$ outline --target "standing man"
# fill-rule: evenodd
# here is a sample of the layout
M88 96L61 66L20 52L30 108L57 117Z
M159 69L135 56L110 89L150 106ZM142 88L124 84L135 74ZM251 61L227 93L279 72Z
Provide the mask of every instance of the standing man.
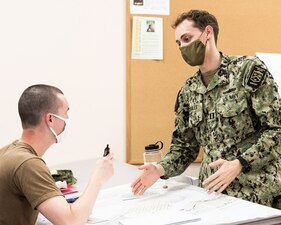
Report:
M199 186L204 187L209 193L214 192L226 194L261 204L281 209L281 101L277 90L277 86L272 76L262 61L256 57L242 56L228 56L218 51L216 44L218 38L219 28L216 18L208 12L199 10L191 10L180 15L172 26L175 30L175 38L185 62L192 66L199 66L199 70L188 79L181 89L178 95L175 108L175 126L169 151L160 163L156 165L145 165L138 168L144 172L131 184L133 194L142 194L161 177L164 179L181 174L197 157L201 145L204 151L199 177Z
M69 105L62 91L55 87L47 85L35 85L27 88L20 97L18 104L18 109L22 124L23 130L21 138L6 146L0 150L0 224L22 225L35 224L37 217L39 211L54 224L58 225L85 224L91 212L101 186L112 176L113 172L112 162L113 158L110 154L99 161L94 169L87 187L81 197L72 204L67 203L61 192L57 187L45 163L41 158L47 150L52 144L60 142L67 128L68 115Z

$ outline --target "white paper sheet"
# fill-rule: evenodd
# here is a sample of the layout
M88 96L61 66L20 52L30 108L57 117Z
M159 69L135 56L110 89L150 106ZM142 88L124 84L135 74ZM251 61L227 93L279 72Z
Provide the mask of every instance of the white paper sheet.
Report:
M126 219L120 220L121 225L143 225L147 224L152 225L172 225L182 223L188 223L196 221L200 221L200 218L197 217L191 214L182 211L180 212L167 211L169 212L165 212L154 215L148 215L139 217L135 217Z
M251 221L262 218L268 218L276 216L281 216L281 211L239 199L224 195L208 194L201 188L173 181L169 181L169 185L168 189L163 189L164 181L160 180L149 189L143 197L127 199L131 194L130 184L104 190L100 195L92 215L112 222L112 224L135 225L141 225L145 224L154 225L183 224L206 224L210 225L215 224L221 224Z
M133 14L145 14L164 15L169 15L170 9L170 0L130 0L130 13Z
M150 59L163 60L163 22L162 18L150 17L133 17L132 41L132 59Z
M104 190L99 197L96 205L93 211L91 218L98 218L107 221L118 222L124 225L140 225L147 224L152 225L169 224L173 224L176 222L189 221L193 221L201 219L197 216L189 213L181 211L173 207L170 203L171 199L175 199L171 195L169 199L166 193L177 191L186 186L185 184L180 185L179 183L169 183L169 189L163 189L164 181L160 181L155 184L142 196L135 196L132 194L130 185L123 185L115 188Z

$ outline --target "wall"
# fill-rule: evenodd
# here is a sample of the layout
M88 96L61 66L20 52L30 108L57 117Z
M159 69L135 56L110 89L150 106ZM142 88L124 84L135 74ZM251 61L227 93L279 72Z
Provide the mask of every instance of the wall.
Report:
M17 105L20 95L27 86L37 83L44 83L54 85L62 89L69 101L71 123L67 137L61 144L53 145L43 158L50 165L101 156L107 143L111 146L117 160L125 161L125 1L120 0L116 1L108 0L97 1L93 0L73 1L62 0L58 1L52 0L47 1L37 0L14 1L10 0L0 2L0 81L1 85L0 92L1 117L0 122L0 147L20 137L21 133L21 127L17 109Z

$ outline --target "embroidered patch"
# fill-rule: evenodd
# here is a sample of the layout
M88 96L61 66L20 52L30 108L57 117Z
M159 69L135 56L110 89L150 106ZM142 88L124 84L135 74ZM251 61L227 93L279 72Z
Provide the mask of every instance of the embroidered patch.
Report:
M252 70L249 78L247 84L248 85L256 89L256 88L260 87L265 77L267 70L257 65L255 65Z

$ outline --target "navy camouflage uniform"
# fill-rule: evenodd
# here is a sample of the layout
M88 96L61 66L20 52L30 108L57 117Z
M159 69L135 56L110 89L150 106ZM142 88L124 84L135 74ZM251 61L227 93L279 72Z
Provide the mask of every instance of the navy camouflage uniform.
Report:
M251 170L247 173L242 173L225 189L224 193L229 195L265 205L281 208L281 201L273 202L281 197L281 102L276 83L263 62L256 57L244 56L227 56L221 53L222 60L220 67L207 87L202 83L200 70L188 79L178 94L175 110L175 126L169 151L160 163L165 171L164 179L181 174L196 159L201 145L204 151L199 177L199 186L202 186L202 182L215 172L219 168L210 168L208 164L220 158L231 161L241 156L250 164Z

